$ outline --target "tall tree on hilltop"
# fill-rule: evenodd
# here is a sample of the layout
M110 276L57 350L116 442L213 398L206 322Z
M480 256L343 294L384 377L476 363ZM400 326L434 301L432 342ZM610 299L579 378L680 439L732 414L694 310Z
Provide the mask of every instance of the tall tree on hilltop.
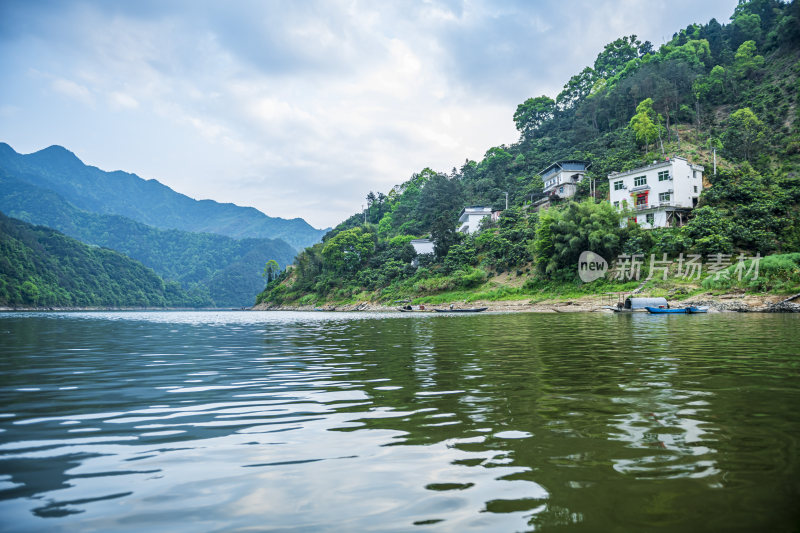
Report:
M529 98L517 107L513 117L517 129L522 135L524 139L532 139L536 131L548 120L552 118L555 110L555 101L545 95L534 98Z

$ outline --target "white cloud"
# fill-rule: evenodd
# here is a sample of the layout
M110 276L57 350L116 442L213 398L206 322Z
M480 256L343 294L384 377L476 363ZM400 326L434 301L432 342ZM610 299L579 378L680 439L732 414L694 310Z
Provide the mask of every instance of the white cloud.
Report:
M0 89L2 108L16 110L0 129L0 137L14 146L44 147L52 138L102 168L123 168L161 181L185 194L254 206L273 216L302 217L319 226L333 225L360 208L367 191L386 191L426 166L445 171L469 158L479 160L489 147L517 141L512 116L518 102L540 94L556 95L570 76L592 62L605 43L632 32L656 44L690 22L705 22L699 7L687 0L674 2L548 1L541 2L437 1L405 4L361 2L347 0L281 4L243 1L231 3L176 2L110 3L92 0L78 4L18 5L8 11L7 27L15 29L0 44L0 67L12 74ZM36 87L43 79L54 90L83 105L80 112L45 97ZM730 15L736 0L720 0L701 7L721 19Z
M136 99L129 95L125 93L117 91L114 91L108 95L110 105L113 107L121 109L135 109L139 107L139 103Z
M56 91L72 99L88 105L93 104L93 98L91 93L88 88L73 81L61 78L56 78L51 83L51 87Z

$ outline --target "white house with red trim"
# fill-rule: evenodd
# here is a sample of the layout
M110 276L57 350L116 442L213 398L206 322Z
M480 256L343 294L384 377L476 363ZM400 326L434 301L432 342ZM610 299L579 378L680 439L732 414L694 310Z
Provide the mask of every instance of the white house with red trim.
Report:
M633 210L632 219L644 228L650 228L680 226L686 223L689 213L697 204L700 193L704 187L702 175L704 167L690 163L687 159L675 156L662 161L655 161L650 165L623 172L612 173L608 175L610 192L609 199L612 205L621 210L626 207ZM620 225L625 225L628 220L623 220Z

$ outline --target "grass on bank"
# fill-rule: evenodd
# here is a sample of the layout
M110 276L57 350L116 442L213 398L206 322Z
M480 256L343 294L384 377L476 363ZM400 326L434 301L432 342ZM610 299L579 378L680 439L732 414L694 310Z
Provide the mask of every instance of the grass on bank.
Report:
M800 292L800 253L768 255L759 260L757 276L752 260L745 261L743 265L733 264L721 272L703 275L701 279L683 279L674 270L669 272L666 281L659 274L648 281L644 279L627 281L600 279L590 283L583 283L579 280L565 281L542 280L534 275L500 278L479 268L420 279L415 277L395 282L379 290L369 291L359 287L341 287L324 296L313 293L304 294L292 293L288 286L281 304L305 306L352 305L362 302L382 303L388 306L399 300L410 300L415 304L437 305L458 302L529 300L531 304L547 301L567 301L589 296L602 296L608 293L630 293L640 287L639 295L654 297L663 296L669 300L680 301L700 294L749 293L762 293L788 295ZM642 278L646 278L650 268L645 263L641 271ZM610 294L609 301L615 298Z

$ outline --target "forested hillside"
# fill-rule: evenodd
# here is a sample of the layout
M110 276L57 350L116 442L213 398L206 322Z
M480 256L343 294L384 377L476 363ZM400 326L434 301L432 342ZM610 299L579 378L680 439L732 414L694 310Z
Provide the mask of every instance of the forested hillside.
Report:
M0 213L0 306L51 307L198 307L210 304L200 295L189 296L176 282L165 282L150 269L118 252L94 246L89 246L49 228L31 225Z
M185 232L176 230L162 230L116 215L101 215L76 208L57 194L12 177L0 168L0 210L11 216L28 222L51 227L85 243L111 248L141 262L165 279L179 282L182 287L203 300L206 306L237 307L253 305L254 295L264 288L263 270L267 261L274 260L282 267L292 262L296 250L280 239L235 239L218 234Z
M590 249L607 257L631 253L772 254L800 249L800 3L771 0L741 1L727 25L714 20L682 29L658 49L631 34L606 45L592 64L570 78L555 99L545 95L526 99L512 116L521 136L517 144L488 148L482 161L469 161L447 173L424 169L390 191L367 194L366 225L362 213L355 214L326 235L323 242L301 252L292 270L271 284L258 300L273 303L358 299L388 299L482 286L490 277L510 271L532 289L550 283L577 283L576 261L581 251ZM620 214L608 204L608 173L635 168L677 154L705 167L706 187L688 225L647 231L633 224L620 228ZM589 160L592 165L575 198L538 213L527 207L542 194L541 171L555 161L565 159ZM465 236L455 232L458 212L467 205L505 206L507 192L510 206L494 226L490 224L478 235ZM436 256L424 259L420 268L411 267L411 238L432 235ZM588 195L593 180L597 184L595 197ZM714 150L719 171L714 174Z
M298 249L311 245L319 241L325 231L316 229L300 218L289 220L271 217L253 208L219 203L212 200L195 200L177 192L153 179L145 180L136 175L120 171L108 172L86 165L71 152L60 146L53 146L28 155L17 154L8 144L0 143L0 168L9 175L47 190L52 190L77 207L92 213L119 215L158 228L225 235L234 238L258 238L281 239Z

